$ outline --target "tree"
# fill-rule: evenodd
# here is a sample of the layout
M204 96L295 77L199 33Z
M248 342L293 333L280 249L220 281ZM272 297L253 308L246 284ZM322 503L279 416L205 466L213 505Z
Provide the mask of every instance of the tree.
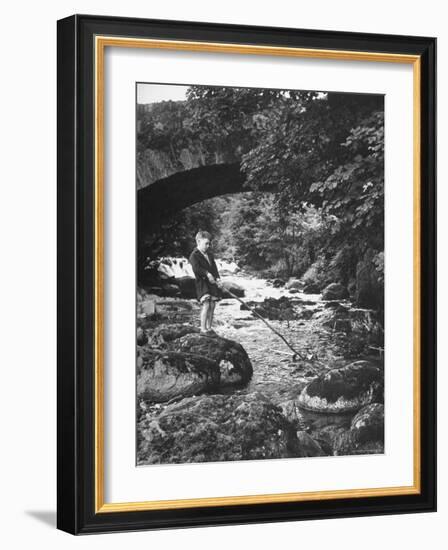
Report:
M171 234L179 236L181 243L187 226L200 223L214 228L220 253L236 257L245 265L258 270L267 270L287 276L302 273L313 265L319 266L321 282L339 280L345 284L353 283L359 271L359 263L369 261L381 288L383 275L384 189L384 101L381 95L191 86L185 104L160 106L157 116L163 127L155 127L153 112L152 127L143 125L146 144L164 146L165 141L178 144L187 139L199 144L208 163L239 160L246 177L247 193L226 202L224 209L207 210L207 222L199 205L178 217L175 228L170 227Z

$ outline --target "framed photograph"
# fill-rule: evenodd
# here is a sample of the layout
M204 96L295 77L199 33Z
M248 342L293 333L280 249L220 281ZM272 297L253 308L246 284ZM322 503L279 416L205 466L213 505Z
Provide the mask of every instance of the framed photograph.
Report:
M58 528L73 534L435 511L436 507L435 106L436 40L431 38L75 15L58 22Z

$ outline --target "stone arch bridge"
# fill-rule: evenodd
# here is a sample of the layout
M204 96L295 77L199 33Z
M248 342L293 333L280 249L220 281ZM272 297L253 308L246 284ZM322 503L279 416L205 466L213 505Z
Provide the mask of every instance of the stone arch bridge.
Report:
M244 186L245 176L240 170L239 162L232 163L208 165L181 171L160 179L137 191L137 219L139 240L144 240L145 235L149 235L157 231L158 226L173 215L183 209L194 204L214 197L247 191Z

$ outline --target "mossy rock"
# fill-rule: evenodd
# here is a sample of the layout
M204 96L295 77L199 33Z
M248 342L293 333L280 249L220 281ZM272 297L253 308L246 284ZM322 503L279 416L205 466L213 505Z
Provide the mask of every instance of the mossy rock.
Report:
M306 446L300 444L294 428L282 414L280 409L271 403L262 393L200 396L186 399L167 407L158 417L144 418L138 423L138 441L137 464L193 463L244 460L269 459L311 456L313 451L308 439ZM319 453L318 448L314 446L314 452Z
M150 347L156 347L167 348L168 344L174 340L186 335L186 334L199 333L199 329L190 324L172 323L170 324L161 324L151 330L148 330L148 341Z
M220 371L216 362L205 357L186 353L166 352L142 347L139 351L137 363L137 398L157 403L165 402L177 397L191 396L214 390L219 386L220 378Z
M359 411L352 420L350 429L335 440L335 455L372 454L384 454L384 405L379 403L372 403Z
M335 413L354 412L371 403L382 400L384 381L383 371L368 361L358 361L340 368L333 369L316 378L305 387L298 398L298 404L305 409L318 412Z
M220 372L220 387L245 385L251 379L253 372L252 364L244 348L237 342L217 336L212 336L201 334L189 334L172 341L169 348L178 352L193 354L204 357L215 362Z

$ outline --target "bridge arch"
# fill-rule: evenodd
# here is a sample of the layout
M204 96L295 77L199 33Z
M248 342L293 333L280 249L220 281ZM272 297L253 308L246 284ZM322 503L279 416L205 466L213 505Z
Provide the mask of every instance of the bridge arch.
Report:
M139 238L145 235L154 232L161 223L185 208L199 202L218 196L248 191L244 186L245 176L240 170L240 163L230 163L204 166L176 173L161 179L144 188L139 189L137 193L137 213Z

